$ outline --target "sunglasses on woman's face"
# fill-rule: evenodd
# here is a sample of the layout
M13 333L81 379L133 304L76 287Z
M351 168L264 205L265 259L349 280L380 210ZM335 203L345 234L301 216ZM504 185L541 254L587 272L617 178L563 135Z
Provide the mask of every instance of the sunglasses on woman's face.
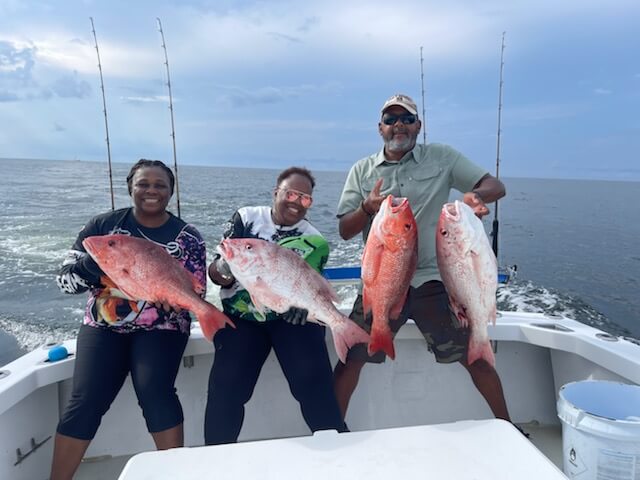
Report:
M392 126L399 120L402 124L407 125L414 124L417 120L417 116L412 114L394 115L389 114L382 117L382 123L388 126Z
M308 208L312 205L313 200L312 196L308 194L292 189L277 189L285 194L285 199L289 202L294 202L299 199L301 204L304 208Z

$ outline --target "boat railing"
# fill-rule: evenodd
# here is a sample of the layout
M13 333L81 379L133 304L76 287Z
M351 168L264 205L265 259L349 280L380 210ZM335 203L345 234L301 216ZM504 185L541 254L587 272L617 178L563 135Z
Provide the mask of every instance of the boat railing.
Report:
M349 285L358 283L360 281L361 273L361 266L345 266L343 267L329 267L324 269L323 274L325 278L335 285ZM516 276L518 266L514 265L504 268L500 268L498 271L498 283L502 284L506 284Z

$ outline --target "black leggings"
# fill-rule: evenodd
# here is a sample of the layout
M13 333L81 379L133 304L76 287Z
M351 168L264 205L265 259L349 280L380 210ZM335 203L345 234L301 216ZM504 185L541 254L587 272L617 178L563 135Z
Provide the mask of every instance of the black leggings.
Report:
M175 331L163 330L141 331L130 333L117 333L107 329L82 325L77 340L72 396L57 429L57 433L83 440L93 440L103 415L107 412L129 373L149 432L155 433L177 426L183 422L183 412L174 386L181 360L189 335Z
M325 342L325 328L316 324L292 325L280 319L266 322L248 321L233 317L236 327L219 330L214 338L215 356L209 379L208 398L205 415L205 443L209 445L236 442L244 419L244 406L251 397L261 370L273 347L294 398L300 403L302 414L311 431L334 429L341 432L346 430L334 392L332 370Z

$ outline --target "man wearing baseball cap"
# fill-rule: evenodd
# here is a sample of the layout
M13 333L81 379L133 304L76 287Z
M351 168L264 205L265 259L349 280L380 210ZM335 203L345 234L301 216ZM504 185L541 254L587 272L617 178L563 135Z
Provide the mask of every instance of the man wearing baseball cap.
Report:
M440 144L417 144L416 140L422 126L415 102L406 94L395 94L383 103L378 129L384 144L382 150L356 162L348 174L338 206L339 229L341 237L347 240L362 232L365 244L373 217L388 194L409 199L418 226L418 263L401 316L389 322L394 335L409 317L414 320L439 363L458 362L465 367L496 417L510 420L499 377L493 366L481 358L469 365L467 361L469 330L460 326L449 305L448 296L438 271L435 248L435 232L442 205L447 202L452 188L464 193L463 199L480 218L490 212L485 204L497 201L506 194L504 185L484 169L474 164L451 146ZM334 371L335 390L342 412L345 416L349 401L357 385L361 370L366 363L381 363L385 361L384 351L368 356L366 344L359 344L351 348L345 363L338 362ZM364 328L370 330L372 317L363 315L362 296L358 295L350 317Z
M389 107L398 106L402 107L409 113L413 115L417 115L417 107L414 101L409 97L403 94L395 94L386 101L383 106L381 111L382 115Z

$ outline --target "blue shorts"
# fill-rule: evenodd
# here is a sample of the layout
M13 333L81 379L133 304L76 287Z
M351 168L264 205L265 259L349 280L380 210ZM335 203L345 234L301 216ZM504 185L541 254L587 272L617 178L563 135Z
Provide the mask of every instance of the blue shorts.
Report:
M398 319L389 322L393 336L410 317L419 329L427 342L428 348L434 355L438 363L449 363L460 362L466 359L469 335L469 329L461 327L450 307L447 293L441 281L429 281L416 288L410 287L407 300ZM386 356L385 352L380 351L371 356L367 352L367 344L358 344L349 350L347 358L372 363L384 363ZM370 331L372 318L370 314L365 317L363 313L362 298L360 294L356 299L351 313L349 317L367 331Z

